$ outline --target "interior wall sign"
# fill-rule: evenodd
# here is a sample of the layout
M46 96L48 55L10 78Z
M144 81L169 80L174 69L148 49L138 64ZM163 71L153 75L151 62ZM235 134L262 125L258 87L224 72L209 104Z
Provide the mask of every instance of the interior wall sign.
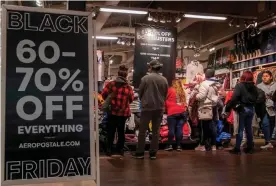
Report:
M177 32L176 28L157 28L141 26L140 27L136 27L135 44L134 68L133 82L135 87L137 88L139 87L141 78L146 75L148 70L147 63L155 59L162 63L163 67L161 72L163 76L167 78L170 85L175 77L176 64L176 46Z
M4 6L2 10L3 15L2 38L3 42L2 59L2 102L1 106L2 126L2 148L3 155L2 164L4 168L2 178L3 183L14 181L32 183L31 181L44 182L52 179L64 181L64 179L83 179L87 177L95 180L95 163L94 136L92 137L94 126L91 116L93 107L92 103L93 81L93 59L90 55L92 39L92 17L90 13L22 7Z

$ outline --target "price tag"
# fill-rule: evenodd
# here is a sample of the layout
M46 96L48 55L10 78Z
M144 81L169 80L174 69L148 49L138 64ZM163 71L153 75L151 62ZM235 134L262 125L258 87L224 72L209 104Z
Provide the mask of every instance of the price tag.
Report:
M89 51L92 38L88 24L92 25L92 17L87 13L20 7L6 7L2 10L6 21L6 28L2 28L2 37L5 41L4 62L2 59L2 69L5 75L5 80L2 84L2 91L5 95L4 100L2 120L5 130L1 132L5 137L4 155L5 175L4 180L27 180L89 176L94 177L95 173L92 168L94 155L91 143L95 143L90 130L94 130L93 123L90 119L92 105L90 100L91 84L93 80L90 70L93 63L88 55L94 51Z

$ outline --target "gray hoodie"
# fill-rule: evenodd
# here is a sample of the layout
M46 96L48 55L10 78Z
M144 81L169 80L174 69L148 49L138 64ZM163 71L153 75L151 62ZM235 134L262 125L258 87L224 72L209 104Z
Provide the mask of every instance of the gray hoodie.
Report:
M274 116L275 114L275 112L273 108L274 108L274 102L272 100L272 96L276 90L276 83L272 82L271 84L267 85L263 83L258 84L257 87L262 90L263 90L266 96L266 109L270 116Z
M168 87L168 83L166 78L161 75L158 74L153 72L148 75L144 76L141 81L141 83L139 87L139 99L141 100L142 110L143 111L162 110L164 109L165 100L167 95Z

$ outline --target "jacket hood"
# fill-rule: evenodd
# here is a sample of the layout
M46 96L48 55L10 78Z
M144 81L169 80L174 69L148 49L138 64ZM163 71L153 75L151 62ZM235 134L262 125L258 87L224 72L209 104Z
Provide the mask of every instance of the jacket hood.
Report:
M222 86L222 84L220 84L218 80L216 78L212 78L205 80L210 82L210 85L212 85L212 87L216 89L216 91L220 90Z
M118 76L115 81L116 83L123 84L128 84L127 80L124 78L120 76Z
M176 97L176 92L174 88L169 88L168 90L167 97L167 101L172 102L176 102L177 96Z

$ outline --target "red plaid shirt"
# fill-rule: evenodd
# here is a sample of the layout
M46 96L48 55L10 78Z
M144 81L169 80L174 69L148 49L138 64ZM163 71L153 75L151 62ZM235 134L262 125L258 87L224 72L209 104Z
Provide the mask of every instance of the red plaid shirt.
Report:
M102 96L104 99L108 98L106 97L113 92L114 92L117 94L112 98L111 103L111 113L112 115L129 117L130 115L131 117L130 104L131 103L132 103L134 99L134 93L131 87L127 84L117 88L116 86L116 82L114 81L111 82L107 84L102 92Z

